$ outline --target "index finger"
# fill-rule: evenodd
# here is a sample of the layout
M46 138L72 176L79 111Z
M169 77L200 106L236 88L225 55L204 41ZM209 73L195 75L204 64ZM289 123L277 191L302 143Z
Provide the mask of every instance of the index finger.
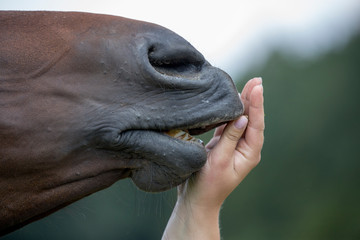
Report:
M249 105L251 93L254 87L262 84L262 78L258 77L259 78L254 78L248 81L245 85L241 93L241 100L244 104L245 109L244 114L247 115L249 114Z
M252 90L250 94L249 105L249 121L245 135L245 140L248 146L252 149L256 151L260 151L263 145L264 137L264 132L265 124L264 120L263 91L263 87L260 83L260 85L255 86Z

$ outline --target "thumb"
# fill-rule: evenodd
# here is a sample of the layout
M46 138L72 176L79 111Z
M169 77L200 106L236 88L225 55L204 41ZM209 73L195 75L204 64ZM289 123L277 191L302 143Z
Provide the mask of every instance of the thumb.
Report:
M216 148L220 148L223 153L232 155L238 143L246 128L248 121L247 117L245 116L241 116L240 118L232 122L228 123L217 145L216 144Z

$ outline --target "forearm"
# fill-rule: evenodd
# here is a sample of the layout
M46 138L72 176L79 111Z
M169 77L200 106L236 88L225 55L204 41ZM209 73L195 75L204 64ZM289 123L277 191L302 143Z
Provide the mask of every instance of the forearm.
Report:
M200 206L195 207L188 203L181 202L177 202L177 203L170 218L162 238L164 240L196 240L220 240L219 218L219 214L220 208L205 209Z

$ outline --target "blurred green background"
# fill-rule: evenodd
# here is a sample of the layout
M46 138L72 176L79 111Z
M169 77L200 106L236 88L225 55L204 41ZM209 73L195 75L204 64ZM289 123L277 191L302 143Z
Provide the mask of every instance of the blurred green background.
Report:
M264 86L266 121L265 142L261 162L229 197L224 204L221 216L222 237L227 240L244 239L305 239L309 240L328 239L360 239L360 143L359 139L360 97L360 34L353 37L347 44L312 58L300 58L286 52L286 49L275 49L265 63L252 67L246 74L235 78L240 91L248 79L259 75L263 78ZM121 239L160 239L176 199L176 195L174 190L159 194L142 193L128 180L117 182L112 187L94 194L71 205L42 220L38 221L2 238L2 240L21 239L25 240L102 239L110 240ZM209 133L202 138L209 139Z

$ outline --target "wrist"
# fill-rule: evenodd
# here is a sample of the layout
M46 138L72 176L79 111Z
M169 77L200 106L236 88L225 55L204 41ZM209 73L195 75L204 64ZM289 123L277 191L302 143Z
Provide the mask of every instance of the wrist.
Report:
M220 239L219 220L219 215L220 207L216 208L209 208L197 205L194 205L189 202L183 201L178 200L175 206L165 231L163 239L167 239L166 236L171 236L171 239L193 239L200 240L204 239L209 240L216 240Z
M179 198L176 203L175 208L184 213L189 213L194 214L200 217L210 217L214 220L215 216L219 217L219 215L222 204L218 203L213 203L212 201L206 200L200 202L190 201L186 199Z

